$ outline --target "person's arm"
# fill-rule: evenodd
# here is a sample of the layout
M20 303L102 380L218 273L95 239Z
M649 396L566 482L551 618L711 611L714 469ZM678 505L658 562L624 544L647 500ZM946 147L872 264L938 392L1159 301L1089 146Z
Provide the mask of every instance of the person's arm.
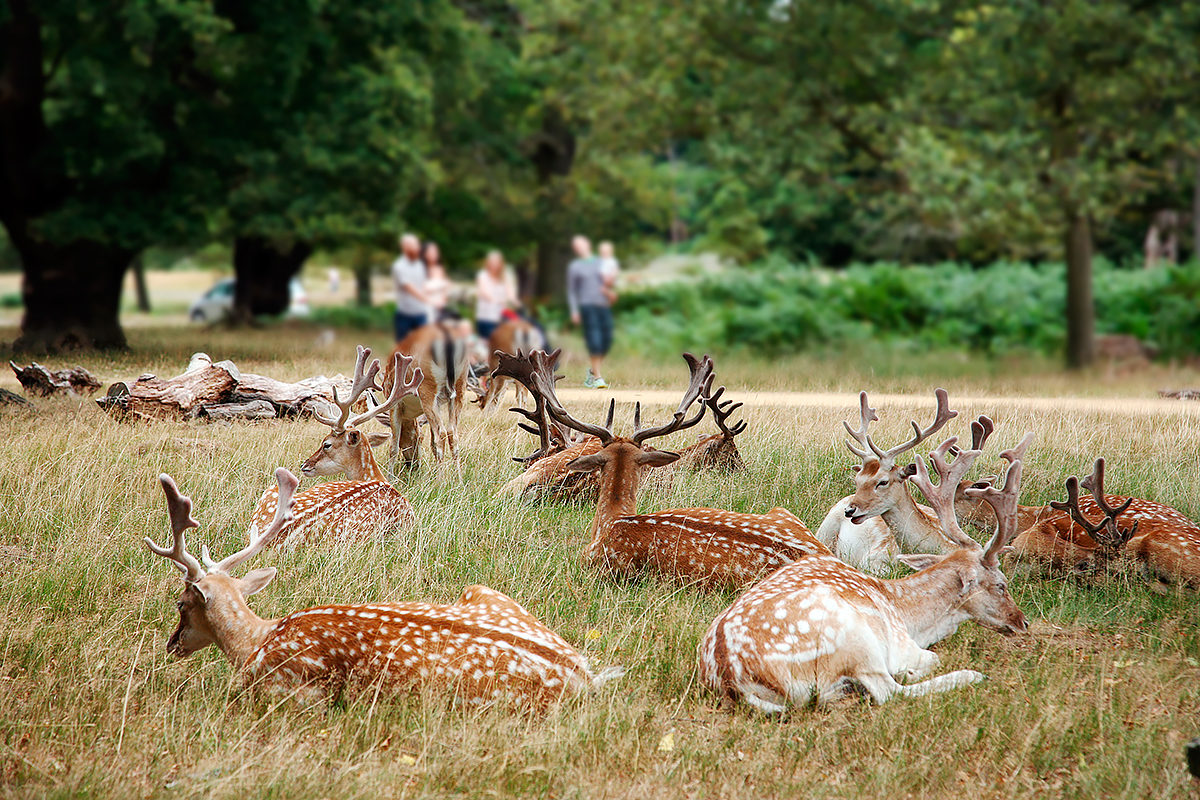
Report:
M506 304L511 308L517 308L520 304L516 284L515 276L511 270L506 269L504 273L504 283L506 295Z
M576 325L580 323L580 317L578 297L578 286L579 276L577 266L579 262L573 261L568 268L567 291L568 289L568 301L572 323Z
M402 269L398 277L400 290L414 297L419 301L428 305L428 299L425 293L412 282L412 276L404 273Z
M486 272L481 270L477 275L476 284L477 297L485 303L495 303L496 299L493 295L490 283L486 277Z

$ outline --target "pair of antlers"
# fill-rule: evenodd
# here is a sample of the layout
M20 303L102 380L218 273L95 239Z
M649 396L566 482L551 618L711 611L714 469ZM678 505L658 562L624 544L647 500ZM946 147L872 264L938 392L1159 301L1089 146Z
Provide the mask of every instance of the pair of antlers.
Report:
M191 516L193 506L191 498L181 494L173 478L165 473L158 477L165 494L171 523L172 541L170 547L161 547L148 537L143 540L152 552L169 560L182 571L186 582L193 583L211 573L218 572L226 574L262 550L292 518L293 496L300 481L287 469L279 467L275 472L278 489L277 506L272 521L248 546L218 562L211 560L206 544L202 546L200 560L188 552L185 541L185 530L199 527L199 523Z
M1081 481L1074 475L1066 479L1067 501L1052 501L1048 504L1056 510L1068 512L1073 521L1085 530L1096 543L1110 552L1119 551L1136 533L1139 523L1136 519L1131 527L1121 528L1117 527L1117 518L1129 508L1135 499L1131 497L1119 506L1110 506L1105 497L1104 487L1105 459L1099 458L1095 462L1092 474ZM1099 523L1092 523L1081 511L1079 490L1081 486L1089 492L1103 515Z
M413 360L412 356L397 352L393 354L392 388L386 400L380 405L374 405L373 390L385 391L377 380L380 370L380 361L374 358L367 368L367 360L371 355L371 349L360 345L357 349L357 356L354 377L350 394L344 401L339 397L337 387L333 388L334 406L338 411L337 415L318 410L313 413L317 420L331 427L335 433L340 433L351 427L355 427L373 417L377 417L386 424L390 424L386 413L406 396L415 392L422 381L424 375L419 367L408 372ZM351 417L352 406L365 394L369 399L367 411Z
M871 458L871 452L885 469L889 469L895 465L897 456L912 449L946 425L949 421L957 416L959 412L949 408L948 394L945 389L939 388L935 390L937 405L934 420L923 429L916 420L910 421L914 431L914 437L907 442L886 450L879 449L868 432L870 423L879 419L875 410L869 406L867 393L863 390L860 394L860 424L857 430L851 427L849 422L843 421L844 428L858 446L850 441L846 442L848 449L865 462Z

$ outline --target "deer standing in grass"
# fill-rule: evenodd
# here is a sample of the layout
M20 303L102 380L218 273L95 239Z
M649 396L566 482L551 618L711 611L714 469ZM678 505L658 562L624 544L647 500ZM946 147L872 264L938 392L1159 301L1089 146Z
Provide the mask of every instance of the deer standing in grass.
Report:
M259 552L287 523L297 479L283 467L276 471L279 501L272 521L249 546L217 563L210 560L206 546L202 551L203 566L186 548L185 531L199 525L191 516L192 504L167 474L160 476L171 520L172 544L162 548L146 537L148 549L174 563L183 573L185 588L177 603L181 620L167 643L167 651L182 658L214 643L225 655L246 687L313 697L334 694L351 683L402 688L443 688L472 703L506 700L537 707L619 676L618 667L593 675L585 657L508 596L484 586L466 586L457 602L447 605L414 602L319 606L298 611L279 619L261 619L246 605L246 598L264 589L277 574L274 568L255 569L238 579L232 572Z
M897 694L917 696L963 686L984 679L978 671L960 670L924 680L938 666L938 655L925 648L953 634L967 618L1006 635L1027 630L1027 620L1008 592L1007 581L999 567L999 557L1016 532L1016 508L1022 465L1014 461L1004 476L1003 488L971 488L970 494L991 504L999 522L994 536L982 547L962 531L955 517L954 496L957 485L981 451L960 451L951 463L946 460L957 440L945 440L930 456L941 482L934 487L922 459L917 461L913 480L926 496L956 549L947 554L898 555L898 560L918 571L901 579L883 580L863 573L832 556L807 557L782 568L746 592L713 622L698 647L699 678L707 688L771 714L783 711L788 705L831 702L856 683L878 704ZM896 679L921 681L912 685Z
M488 340L489 364L490 375L485 393L480 402L481 409L487 411L497 405L504 392L507 383L510 378L506 371L499 369L502 355L518 357L522 354L546 349L545 338L540 330L525 319L510 319L503 322L493 331ZM520 380L515 380L516 400L519 405L523 404L526 387Z
M1160 585L1179 582L1200 588L1200 526L1174 508L1150 500L1107 494L1104 489L1105 459L1097 459L1091 475L1081 482L1074 476L1067 479L1067 500L1042 506L1019 506L1019 534L1013 541L1014 556L1022 560L1044 563L1054 568L1071 570L1089 568L1114 559L1127 558L1138 564ZM963 498L959 503L960 515L988 524L993 516L976 502ZM1080 485L1091 494L1079 496ZM1098 515L1099 522L1090 521Z
M952 552L958 545L943 529L933 509L916 502L908 490L908 482L914 474L915 465L899 463L898 458L937 432L959 413L950 409L946 390L938 388L935 393L937 407L933 421L924 428L913 420L914 435L910 440L885 451L878 447L868 433L869 424L879 418L869 405L866 391L860 393L860 425L854 430L847 421L842 424L855 442L846 441L847 448L863 461L855 468L855 493L844 498L832 507L817 532L817 537L840 558L853 566L871 572L882 572L895 563L900 552ZM976 432L978 449L992 429L992 421L982 416L972 427Z
M828 553L797 517L781 507L762 515L740 513L708 508L679 509L639 515L635 513L640 468L667 465L680 457L676 452L643 449L646 442L698 424L707 407L702 403L691 419L685 415L700 395L707 396L712 377L712 359L683 354L691 373L690 383L671 421L656 427L641 428L640 405L635 407L634 432L630 438L617 437L611 428L616 401L610 404L606 425L601 426L580 422L565 410L555 394L553 368L542 353L533 353L535 368L532 379L545 401L546 410L560 424L598 439L601 447L596 453L575 458L567 467L573 471L600 471L599 495L591 540L583 552L584 563L623 576L633 576L649 570L706 586L743 586L774 568L812 554Z
M365 393L381 387L375 382L381 368L377 359L366 365L372 351L360 346L358 350L354 378L350 395L343 400L334 388L334 411L327 413L317 412L314 416L332 429L312 455L301 464L301 471L306 477L346 475L348 480L326 482L301 493L296 497L293 513L274 538L266 543L291 548L314 536L328 537L338 540L360 539L399 526L412 525L414 514L409 503L389 482L375 460L372 449L388 440L386 433L370 433L359 429L359 425L400 405L423 382L420 368L408 374L411 358L394 355L393 370L402 379L393 383L389 397L382 405L352 416L352 407ZM277 510L277 487L270 487L260 499L247 534L249 541L255 541L272 522Z
M413 331L395 346L394 353L412 357L425 377L418 388L420 411L429 423L431 448L435 461L440 461L448 455L456 460L458 456L458 422L465 400L468 372L468 342L446 323L424 325ZM393 438L391 453L393 462L401 458L406 466L415 467L419 460L419 453L416 403L391 407ZM384 374L384 389L390 389L395 375L389 365ZM446 417L443 422L438 405L445 405Z

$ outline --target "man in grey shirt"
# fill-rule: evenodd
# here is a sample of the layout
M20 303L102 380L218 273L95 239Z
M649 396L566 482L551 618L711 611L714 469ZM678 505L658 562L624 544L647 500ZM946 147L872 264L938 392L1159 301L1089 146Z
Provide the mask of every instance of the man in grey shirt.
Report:
M392 276L394 281L396 294L396 310L394 319L395 337L398 342L412 331L426 323L428 316L428 302L424 290L426 278L426 267L420 259L420 243L417 237L409 232L400 237L401 256L392 264Z
M613 336L613 320L602 259L593 256L590 242L586 236L576 235L572 241L572 247L577 257L569 263L567 280L568 298L572 323L582 326L591 365L584 385L590 388L606 388L607 384L601 373L602 360L611 348Z

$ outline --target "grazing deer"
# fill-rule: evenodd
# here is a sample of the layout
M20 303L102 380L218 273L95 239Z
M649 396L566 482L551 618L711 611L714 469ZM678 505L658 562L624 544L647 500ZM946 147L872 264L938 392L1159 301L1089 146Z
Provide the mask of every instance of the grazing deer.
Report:
M940 662L936 654L925 648L953 634L967 618L1005 634L1027 630L1027 620L1007 591L1007 581L999 567L999 556L1016 532L1015 508L1022 466L1014 461L1005 475L1003 488L971 488L970 494L992 504L1000 524L984 548L964 533L955 519L954 498L955 487L981 451L959 451L952 464L946 461L957 440L951 437L929 456L941 480L935 488L923 461L918 459L913 480L926 496L956 549L947 554L898 555L898 560L918 571L900 579L886 580L865 574L831 556L805 558L782 568L745 593L714 621L697 648L701 683L724 696L741 700L766 713L782 712L789 704L829 703L855 682L879 704L896 694L918 696L970 684L985 677L974 670L960 670L907 685L898 681L926 678Z
M501 354L519 357L521 353L530 353L534 350L544 350L546 346L545 338L540 330L525 319L510 319L503 322L493 331L488 340L490 375L485 394L479 402L482 410L487 411L497 405L504 392L509 377L506 372L499 369ZM524 404L525 386L518 380L515 385L517 404Z
M593 676L585 657L508 596L484 586L468 586L455 604L408 603L322 606L297 611L280 619L261 619L247 606L245 598L264 589L276 575L275 568L259 568L238 579L232 571L258 553L286 524L298 480L283 467L276 471L279 501L272 523L243 550L214 564L202 548L203 565L186 549L185 530L199 525L191 516L192 503L166 474L160 476L171 520L172 546L160 547L149 538L144 539L151 551L172 561L184 574L185 588L177 603L181 620L167 643L167 651L182 658L214 643L225 655L246 686L313 697L337 692L352 682L402 688L445 687L472 704L506 699L537 707L616 677L622 672L618 667Z
M870 422L879 420L875 410L869 406L866 391L860 393L860 424L856 430L843 421L845 429L857 444L847 440L847 448L862 460L861 465L854 467L856 492L833 505L815 535L837 556L851 565L870 572L882 572L894 564L900 552L952 552L958 544L944 532L932 509L916 502L907 488L915 469L913 464L900 464L897 459L937 432L959 413L950 409L946 390L938 388L935 393L937 405L934 419L925 429L913 420L914 435L910 440L885 451L880 449L867 433ZM992 429L992 421L983 416L972 426L980 446Z
M387 434L362 431L357 426L402 404L423 380L420 368L408 374L411 358L394 354L393 370L402 380L393 383L390 395L382 405L351 417L352 407L366 393L379 387L375 380L381 368L377 359L365 367L372 351L359 345L351 393L344 401L334 388L334 413L315 412L315 418L332 429L312 455L301 464L301 471L306 477L346 475L348 480L326 482L301 493L295 499L294 512L275 538L266 543L291 548L316 535L341 540L359 539L399 526L411 525L415 517L409 502L390 484L374 458L372 449L387 440ZM248 541L255 541L274 519L277 507L277 487L270 487L260 498L247 533Z
M420 408L429 424L432 453L435 461L441 461L447 454L456 459L458 455L457 431L459 418L465 399L468 371L468 342L446 323L424 325L413 331L395 346L394 353L412 357L426 378L418 388ZM391 453L393 461L401 459L407 467L416 467L419 457L416 404L391 407L391 427L394 432ZM395 376L389 365L384 374L384 389L390 388ZM444 403L447 412L445 424L437 408Z
M779 507L761 516L707 508L677 509L642 515L635 514L640 468L666 465L680 458L677 453L644 449L646 441L697 425L707 408L703 403L690 419L685 415L701 393L706 395L712 379L712 359L683 354L692 374L689 385L671 421L656 427L641 428L640 405L635 406L634 433L630 438L617 437L612 430L615 401L610 406L605 426L582 423L565 410L555 394L553 369L543 353L535 353L532 380L545 401L546 411L560 424L598 439L601 447L596 453L575 458L567 468L579 472L600 471L600 488L591 540L583 552L584 563L626 577L650 570L708 586L742 586L774 568L811 554L829 552L792 513Z

